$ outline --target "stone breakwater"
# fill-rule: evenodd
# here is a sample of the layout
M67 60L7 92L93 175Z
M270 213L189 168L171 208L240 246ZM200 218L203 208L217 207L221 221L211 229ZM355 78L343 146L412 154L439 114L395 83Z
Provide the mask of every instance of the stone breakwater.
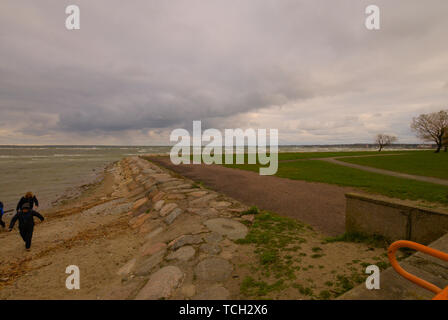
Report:
M253 222L253 216L240 214L248 208L237 201L210 190L199 187L192 181L175 175L138 156L121 160L114 171L116 176L113 197L126 199L132 203L128 225L144 239L137 255L119 267L116 274L120 279L119 284L111 290L111 296L130 299L232 299L231 290L226 286L235 271L234 255L239 246L233 241L245 237L248 231L244 221Z

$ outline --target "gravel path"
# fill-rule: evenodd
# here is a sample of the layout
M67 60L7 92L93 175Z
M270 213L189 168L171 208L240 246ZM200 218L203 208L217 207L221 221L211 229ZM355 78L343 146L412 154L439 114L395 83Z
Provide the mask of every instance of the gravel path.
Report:
M286 179L273 176L261 176L257 173L243 170L232 169L217 165L173 165L168 157L151 157L150 160L188 178L198 182L203 182L207 187L223 193L250 206L254 205L265 210L270 210L282 215L297 219L310 225L328 235L336 235L345 232L345 193L354 191L352 189L333 185Z

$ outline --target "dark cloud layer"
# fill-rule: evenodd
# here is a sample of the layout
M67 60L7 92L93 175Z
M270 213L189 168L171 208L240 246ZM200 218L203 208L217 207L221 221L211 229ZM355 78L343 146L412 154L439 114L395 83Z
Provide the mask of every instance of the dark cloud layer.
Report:
M133 1L129 3L115 0L75 1L81 7L81 31L65 31L65 8L72 1L19 1L5 0L0 3L0 143L124 143L137 144L166 143L171 129L177 127L191 128L192 120L203 120L205 127L272 127L280 129L280 138L283 143L333 143L369 141L374 134L382 131L398 134L403 142L415 142L409 128L409 120L418 113L440 109L448 103L446 86L448 67L446 33L448 22L445 16L448 8L447 0L432 0L424 2L416 0L374 1L382 10L382 30L374 32L367 31L364 25L364 9L371 1L340 0L336 5L333 1L267 0L230 1L218 0Z

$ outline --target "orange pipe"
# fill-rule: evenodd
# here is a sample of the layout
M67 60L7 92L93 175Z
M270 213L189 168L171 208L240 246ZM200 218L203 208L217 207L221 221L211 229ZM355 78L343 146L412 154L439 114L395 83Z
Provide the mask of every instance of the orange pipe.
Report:
M442 292L436 295L433 299L434 300L448 300L448 287L446 287Z
M418 285L436 294L435 299L448 299L448 287L442 290L442 289L404 270L398 263L395 256L398 249L403 248L410 248L424 253L448 262L448 254L426 246L411 241L401 240L395 242L391 244L388 250L388 257L390 262L392 266L400 275Z

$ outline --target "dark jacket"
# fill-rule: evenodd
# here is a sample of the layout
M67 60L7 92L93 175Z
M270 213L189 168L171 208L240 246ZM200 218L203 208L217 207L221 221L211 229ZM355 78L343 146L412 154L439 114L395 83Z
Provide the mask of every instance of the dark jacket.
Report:
M16 209L16 211L21 211L23 204L28 203L30 204L30 208L32 211L34 204L39 207L39 203L36 197L34 196L31 198L22 197L18 203Z
M4 214L3 204L0 200L0 227L1 225L4 229L5 225L5 224L2 219L3 214Z
M43 216L37 212L33 210L31 210L26 213L22 211L17 212L13 217L10 223L9 229L10 228L11 230L14 226L17 220L19 221L19 229L29 229L34 227L34 217L38 217L41 221L45 220Z

